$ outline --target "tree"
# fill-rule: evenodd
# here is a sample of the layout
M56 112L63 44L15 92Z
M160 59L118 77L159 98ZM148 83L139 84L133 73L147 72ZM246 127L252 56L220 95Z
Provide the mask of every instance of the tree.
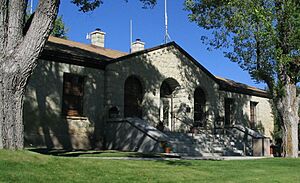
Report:
M242 0L185 0L185 9L190 12L189 17L190 21L195 22L201 27L208 30L212 30L213 34L212 38L203 37L203 40L214 48L224 48L229 51L224 52L227 57L234 62L237 62L241 68L249 72L252 78L259 82L263 82L267 84L270 93L275 107L275 113L278 115L283 133L283 150L286 157L298 157L298 123L299 119L298 112L299 96L296 91L299 80L300 54L300 2L297 0Z
M55 19L53 30L51 32L51 36L57 37L65 39L68 39L67 34L68 30L65 25L65 24L62 19L62 16L58 16L60 17L57 17L56 21Z
M54 21L57 15L60 0L39 0L34 14L25 22L25 18L28 0L0 0L0 149L22 149L24 145L23 113L23 101L26 84L33 70L36 66L38 57L42 51L53 27ZM102 0L72 0L71 2L79 7L80 11L86 12L93 10L102 4ZM155 0L140 0L146 6L150 6L155 4Z
M64 39L68 39L67 35L68 31L68 29L65 25L64 20L63 22L62 16L60 16L56 18L54 22L53 28L50 34L52 36ZM27 14L25 16L25 21L29 21L27 20L33 17L33 15L27 12ZM27 29L26 27L25 29Z

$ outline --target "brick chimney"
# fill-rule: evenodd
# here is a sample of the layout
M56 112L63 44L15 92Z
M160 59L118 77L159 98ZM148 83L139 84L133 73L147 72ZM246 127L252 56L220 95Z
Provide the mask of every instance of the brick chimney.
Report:
M145 49L145 43L140 40L141 39L136 39L136 41L134 41L131 45L130 53L131 51L131 53L143 50Z
M105 39L105 34L107 34L100 29L98 28L96 29L94 29L96 30L90 33L91 44L96 46L103 47L104 47Z

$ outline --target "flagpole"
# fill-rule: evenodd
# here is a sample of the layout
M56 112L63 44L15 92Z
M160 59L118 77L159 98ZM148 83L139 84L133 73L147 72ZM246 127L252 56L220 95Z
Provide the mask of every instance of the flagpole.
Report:
M30 14L34 13L33 12L33 0L31 0L30 5Z
M165 0L165 43L167 43L168 39L167 41L168 29L168 24L167 9L167 0Z

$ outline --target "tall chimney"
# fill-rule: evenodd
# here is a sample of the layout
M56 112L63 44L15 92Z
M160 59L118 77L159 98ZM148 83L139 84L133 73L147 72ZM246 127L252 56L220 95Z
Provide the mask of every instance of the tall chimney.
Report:
M104 47L105 39L105 34L107 34L100 29L98 28L96 29L94 29L96 30L90 33L91 44L96 46L103 47Z
M130 53L131 51L131 53L143 50L145 49L145 43L140 40L141 39L136 39L136 41L134 41L131 45Z

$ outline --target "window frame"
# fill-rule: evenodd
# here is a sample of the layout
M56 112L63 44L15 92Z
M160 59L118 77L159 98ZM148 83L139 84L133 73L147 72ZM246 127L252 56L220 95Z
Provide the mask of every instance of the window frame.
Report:
M83 106L84 94L85 80L85 76L84 76L77 74L64 72L63 77L63 84L62 103L62 109L61 114L64 116L73 116L82 117L83 115ZM77 85L71 82L70 90L74 89L72 88L75 86L79 87L81 91L79 92L82 93L78 95L72 94L72 91L70 93L66 93L66 86L65 86L67 81L72 81L74 78L75 76L77 80L81 80L81 84L79 85L77 82ZM73 110L77 112L77 114L70 114L70 111L73 109L70 109L70 105L66 105L65 102L65 100L78 100L79 98L79 103L78 101L79 107ZM69 99L65 99L68 98L69 96Z
M257 108L258 102L252 101L250 101L250 113L249 126L251 129L255 128L255 126L257 123Z
M233 125L234 120L235 108L235 100L232 98L225 98L224 103L224 125L225 127L229 127Z

